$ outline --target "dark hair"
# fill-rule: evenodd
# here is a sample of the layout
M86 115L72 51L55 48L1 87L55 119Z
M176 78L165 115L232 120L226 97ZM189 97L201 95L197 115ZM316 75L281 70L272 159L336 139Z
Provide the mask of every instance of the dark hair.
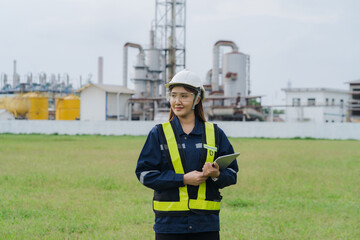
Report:
M195 111L195 116L199 118L201 121L206 122L206 120L204 112L202 102L202 98L196 106L195 105L194 113ZM172 88L176 86L180 86L184 87L186 91L194 93L195 95L199 92L197 90L186 85L171 85L169 89L171 93ZM170 106L169 121L170 121L174 118L175 114L171 108Z

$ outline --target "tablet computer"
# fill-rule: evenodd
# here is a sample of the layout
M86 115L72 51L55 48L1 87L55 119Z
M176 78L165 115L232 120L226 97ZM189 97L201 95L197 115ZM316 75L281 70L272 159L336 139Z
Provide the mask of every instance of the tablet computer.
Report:
M240 154L240 152L231 154L227 155L224 155L217 158L214 162L216 162L219 166L219 167L221 170L226 168L228 166L235 160L236 160L236 156L237 158Z

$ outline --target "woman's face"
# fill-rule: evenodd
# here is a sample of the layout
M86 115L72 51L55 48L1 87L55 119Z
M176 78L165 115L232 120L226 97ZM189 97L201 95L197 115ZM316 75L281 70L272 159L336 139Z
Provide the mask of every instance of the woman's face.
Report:
M185 118L191 115L192 114L194 114L194 110L192 108L195 96L194 93L187 91L184 87L178 86L174 86L176 87L173 87L170 93L170 105L172 110L177 117L181 118Z

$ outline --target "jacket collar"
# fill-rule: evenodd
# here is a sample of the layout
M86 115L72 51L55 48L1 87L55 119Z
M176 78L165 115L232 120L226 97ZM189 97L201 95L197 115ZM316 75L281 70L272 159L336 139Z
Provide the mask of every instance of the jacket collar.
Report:
M204 122L200 121L196 116L195 119L195 124L194 128L189 135L201 135L202 133L202 127L201 127L203 123ZM185 134L183 130L179 121L179 120L176 115L175 115L172 121L176 122L175 123L176 129L177 127L177 131L179 135L180 136Z

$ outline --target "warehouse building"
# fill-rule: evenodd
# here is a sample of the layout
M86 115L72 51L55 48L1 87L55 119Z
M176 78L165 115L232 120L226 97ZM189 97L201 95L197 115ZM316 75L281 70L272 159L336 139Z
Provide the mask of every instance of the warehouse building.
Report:
M350 88L350 98L348 102L348 110L349 121L352 122L360 122L360 79L355 81L349 82Z
M78 90L80 94L80 120L126 120L128 117L128 101L134 93L136 92L132 90L122 86L116 85L98 84L94 84L90 83Z
M347 111L346 104L349 99L349 91L336 89L322 88L287 88L281 90L285 91L286 97L286 103L285 118L287 122L316 122L314 123L342 122L346 122Z

